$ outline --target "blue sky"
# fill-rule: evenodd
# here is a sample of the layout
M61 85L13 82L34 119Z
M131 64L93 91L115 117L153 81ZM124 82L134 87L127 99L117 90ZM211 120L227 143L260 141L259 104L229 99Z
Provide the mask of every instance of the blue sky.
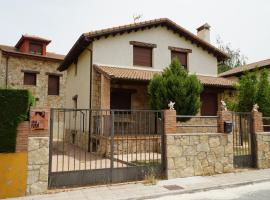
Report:
M65 54L67 53L81 33L97 29L126 24L133 22L133 14L138 13L143 15L141 20L146 20L163 17L169 18L185 28L196 34L196 28L207 21L211 26L211 41L215 44L216 37L219 35L225 43L230 43L233 48L239 48L244 55L248 57L249 62L270 58L270 24L269 15L270 1L266 0L222 0L224 1L215 0L135 0L131 1L125 0L22 0L0 0L0 44L15 45L22 34L26 33L34 35L38 35L52 40L52 42L48 47L49 51Z

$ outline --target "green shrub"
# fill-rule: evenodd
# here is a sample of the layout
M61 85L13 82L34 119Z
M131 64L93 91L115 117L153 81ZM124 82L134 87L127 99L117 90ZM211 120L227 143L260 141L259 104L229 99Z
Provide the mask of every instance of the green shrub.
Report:
M27 90L5 89L0 89L0 152L15 152L16 144L16 130L19 123L29 118L29 114L30 106L34 104L34 99L30 92Z
M195 75L189 75L186 70L182 67L178 61L174 59L168 68L167 68L159 75L154 76L150 83L148 87L148 92L150 96L150 104L152 109L167 109L169 101L175 102L175 109L178 115L196 115L201 105L200 100L200 95L203 89L202 85Z

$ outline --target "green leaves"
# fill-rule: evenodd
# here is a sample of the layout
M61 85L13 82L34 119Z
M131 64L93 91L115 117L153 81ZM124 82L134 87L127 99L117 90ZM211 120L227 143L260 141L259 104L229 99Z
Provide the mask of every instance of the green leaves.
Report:
M150 83L148 87L148 91L150 98L150 104L152 109L167 109L169 101L175 101L175 107L177 114L182 115L196 115L200 107L200 95L203 89L202 85L195 75L188 75L187 71L182 67L178 61L174 59L169 67L164 70L162 74L154 76Z
M0 145L0 152L13 152L15 151L16 143L16 129L18 125L21 121L27 120L29 115L29 109L32 104L33 106L33 97L30 92L26 90L6 89L0 89Z
M235 86L237 91L237 94L235 100L230 102L232 109L241 112L249 112L253 109L253 105L257 103L259 106L259 111L263 113L264 116L270 116L270 86L268 78L268 72L265 68L260 74L257 72L251 72L244 75L240 77L239 83Z

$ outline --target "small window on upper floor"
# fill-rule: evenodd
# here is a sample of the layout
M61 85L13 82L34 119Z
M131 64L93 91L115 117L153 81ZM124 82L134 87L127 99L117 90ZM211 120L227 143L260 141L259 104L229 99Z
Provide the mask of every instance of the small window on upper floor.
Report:
M188 54L183 52L171 51L171 59L174 60L172 59L177 59L184 68L185 69L187 70L187 60Z
M42 55L42 46L43 48L42 44L30 42L29 47L29 52L33 54Z
M60 77L56 75L48 75L48 95L59 95L59 79Z
M153 48L156 48L156 44L147 43L134 41L130 41L130 44L133 45L133 65L136 66L152 67L153 63Z
M24 72L24 85L34 85L35 87L36 83L36 77L37 77L36 73Z

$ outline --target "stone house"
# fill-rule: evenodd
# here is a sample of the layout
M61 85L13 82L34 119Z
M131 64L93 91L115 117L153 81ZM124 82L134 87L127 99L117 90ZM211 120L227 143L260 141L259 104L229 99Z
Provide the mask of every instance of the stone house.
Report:
M223 77L234 81L238 81L241 75L242 75L247 72L258 71L260 71L264 69L270 69L270 59L265 59L267 60L263 60L252 63L245 65L237 67L234 68L225 72L219 74L219 77ZM270 81L270 76L269 79Z
M36 99L36 107L63 107L63 99L65 87L65 73L57 71L57 68L64 58L63 55L47 52L46 47L51 41L40 37L27 35L22 35L22 36L15 46L0 45L0 87L5 88L11 88L26 89L30 90Z
M159 73L170 64L172 58L177 58L190 74L196 74L198 78L204 86L204 90L201 96L202 102L201 115L216 115L218 108L219 102L225 91L230 90L234 82L217 75L217 63L228 58L228 55L218 49L210 43L210 26L205 24L197 29L197 36L167 18L163 18L153 20L116 27L85 33L80 36L58 68L60 72L67 71L67 81L66 85L67 89L65 107L69 107L100 109L149 109L147 90L147 86L154 74Z

